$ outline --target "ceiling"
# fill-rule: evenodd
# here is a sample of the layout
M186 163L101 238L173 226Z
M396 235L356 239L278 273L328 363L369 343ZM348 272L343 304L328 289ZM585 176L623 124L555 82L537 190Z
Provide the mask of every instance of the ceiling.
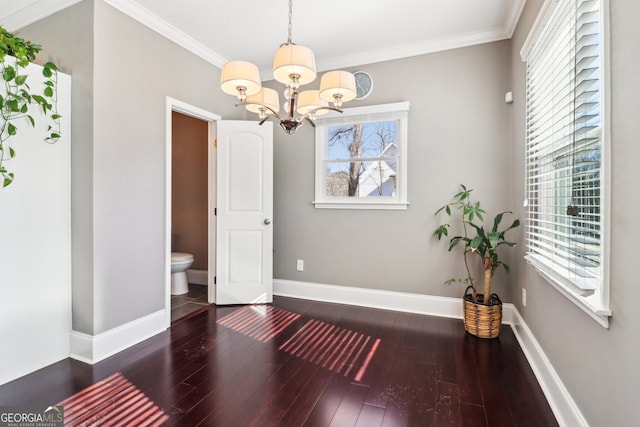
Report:
M354 66L510 38L526 0L293 0L293 42L311 48L315 53L319 71ZM268 76L272 63L272 56L278 46L287 40L288 12L288 0L101 0L122 11L218 66L229 60L247 60L255 63ZM12 32L81 0L0 0L0 24Z

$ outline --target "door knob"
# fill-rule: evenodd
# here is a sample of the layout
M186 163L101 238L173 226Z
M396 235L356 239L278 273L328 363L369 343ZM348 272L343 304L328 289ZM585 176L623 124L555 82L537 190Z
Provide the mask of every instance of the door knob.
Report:
M271 222L272 221L268 218L266 218L265 220L264 218L264 223L265 225L269 225Z

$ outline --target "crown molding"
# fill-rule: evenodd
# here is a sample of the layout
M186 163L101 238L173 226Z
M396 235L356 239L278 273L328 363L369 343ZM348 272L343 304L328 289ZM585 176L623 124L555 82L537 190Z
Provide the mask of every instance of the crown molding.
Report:
M459 36L410 44L356 54L331 59L317 62L318 71L323 71L350 67L411 57L481 44L502 40L509 38L509 35L505 29L498 29L492 31L468 34Z
M163 36L189 51L215 66L221 68L228 60L205 46L183 32L141 6L135 2L124 0L102 0L107 4L129 16L144 25Z
M513 0L512 7L507 20L505 24L506 33L508 34L508 38L512 37L515 30L519 21L525 5L527 0Z
M3 18L2 24L9 32L14 32L24 27L40 20L55 13L82 1L83 0L42 0L29 5Z

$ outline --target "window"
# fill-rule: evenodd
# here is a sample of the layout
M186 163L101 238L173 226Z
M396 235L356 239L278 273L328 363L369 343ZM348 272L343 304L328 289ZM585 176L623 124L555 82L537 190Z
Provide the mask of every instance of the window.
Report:
M609 306L607 244L608 235L607 216L607 128L603 53L606 33L603 29L603 0L560 0L546 2L530 36L525 43L523 58L526 62L526 169L525 173L527 221L526 236L528 251L526 258L549 282L603 325L608 327Z
M319 208L368 209L406 209L407 205L406 161L407 141L408 103L391 104L345 109L343 113L332 112L316 120L316 192L314 205Z

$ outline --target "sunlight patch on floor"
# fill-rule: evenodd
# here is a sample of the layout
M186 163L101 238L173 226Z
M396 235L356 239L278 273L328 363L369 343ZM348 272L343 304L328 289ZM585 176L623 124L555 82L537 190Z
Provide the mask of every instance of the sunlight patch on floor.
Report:
M279 347L279 349L334 372L339 373L346 377L353 375L355 381L361 380L380 343L380 339L373 339L369 336L320 321L310 320L293 336L286 342Z
M64 409L64 426L108 425L113 426L159 426L168 420L169 416L120 373L116 373L90 386L59 403Z
M217 323L230 328L236 331L263 342L267 342L275 337L283 331L300 317L300 314L266 305L258 305L256 306L246 306L218 320Z

